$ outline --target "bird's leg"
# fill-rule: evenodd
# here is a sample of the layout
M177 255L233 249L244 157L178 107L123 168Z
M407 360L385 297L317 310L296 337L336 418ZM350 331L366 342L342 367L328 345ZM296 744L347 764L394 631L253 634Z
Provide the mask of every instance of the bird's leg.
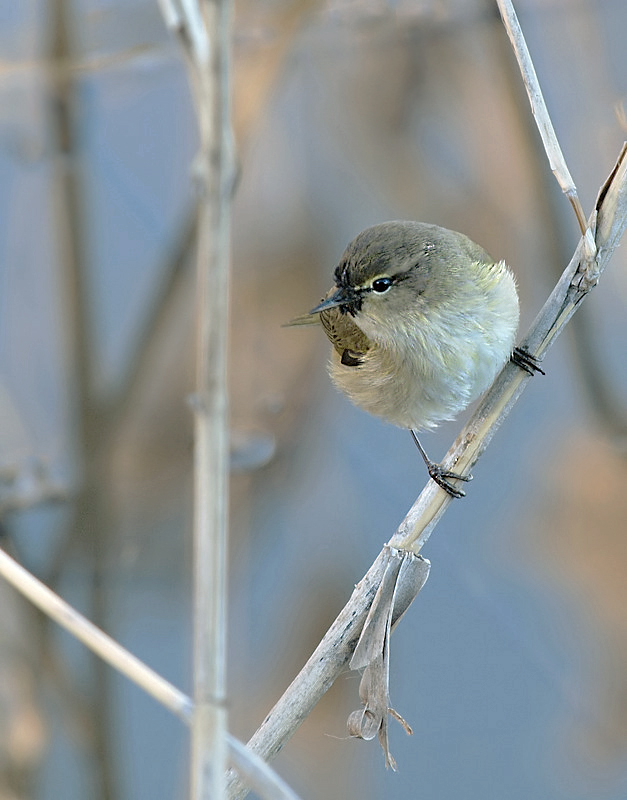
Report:
M538 372L543 375L546 373L540 368L538 359L523 348L519 347L515 347L510 358L513 363L530 375L534 375Z
M411 435L427 467L429 475L434 481L450 495L455 498L460 498L465 496L465 492L451 484L448 479L461 480L467 482L473 479L471 474L464 476L445 469L441 465L434 462L430 459L420 442L415 431L410 429Z

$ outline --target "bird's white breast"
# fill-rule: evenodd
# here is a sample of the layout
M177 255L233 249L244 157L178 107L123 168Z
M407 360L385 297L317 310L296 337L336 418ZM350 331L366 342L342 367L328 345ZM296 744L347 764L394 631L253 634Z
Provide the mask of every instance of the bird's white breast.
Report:
M493 273L486 292L485 287L477 288L476 297L464 297L463 312L453 298L423 314L419 307L388 325L382 326L379 320L369 319L367 314L357 315L355 322L371 340L371 347L362 357L359 366L347 366L341 363L339 352L333 351L330 366L330 374L335 384L358 406L401 427L418 429L432 428L440 422L451 419L488 388L511 354L518 322L518 300L513 277L504 264L489 265Z

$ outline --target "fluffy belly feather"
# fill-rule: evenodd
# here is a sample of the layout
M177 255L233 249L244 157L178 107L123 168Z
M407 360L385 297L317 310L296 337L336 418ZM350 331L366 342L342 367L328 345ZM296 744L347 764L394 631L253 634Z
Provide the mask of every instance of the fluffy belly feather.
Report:
M461 330L459 335L443 352L440 343L446 339L439 332L433 330L400 348L397 339L393 351L375 344L360 359L361 363L355 366L348 366L342 363L338 352L333 350L329 369L332 380L357 406L398 426L417 430L433 428L439 423L453 418L488 388L509 357L513 348L516 325L511 322L500 324L501 320L490 320L493 324L487 327L474 325L471 329Z

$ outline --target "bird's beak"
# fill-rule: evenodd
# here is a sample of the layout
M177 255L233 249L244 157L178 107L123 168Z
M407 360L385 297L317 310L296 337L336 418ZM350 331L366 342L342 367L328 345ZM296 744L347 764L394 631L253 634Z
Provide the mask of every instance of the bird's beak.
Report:
M344 288L339 288L327 297L318 305L311 310L308 314L316 314L331 308L349 304L353 298L349 297Z
M346 290L338 288L330 290L326 297L319 304L310 311L295 318L284 324L284 327L319 324L320 320L319 316L319 312L332 308L348 304L350 301L347 296Z

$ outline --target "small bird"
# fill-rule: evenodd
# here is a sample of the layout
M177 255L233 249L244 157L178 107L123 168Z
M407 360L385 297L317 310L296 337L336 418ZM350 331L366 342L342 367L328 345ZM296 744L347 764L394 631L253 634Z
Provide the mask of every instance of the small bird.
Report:
M411 431L432 478L454 498L465 494L449 480L470 480L430 460L419 441L417 431L431 429L458 414L485 391L514 352L514 341L519 319L519 305L514 277L504 261L495 262L481 247L462 234L434 225L411 221L390 221L365 229L346 248L335 271L335 285L315 308L288 324L320 323L333 346L329 368L333 382L354 404L372 414ZM531 356L517 348L513 358L530 374L539 369Z

